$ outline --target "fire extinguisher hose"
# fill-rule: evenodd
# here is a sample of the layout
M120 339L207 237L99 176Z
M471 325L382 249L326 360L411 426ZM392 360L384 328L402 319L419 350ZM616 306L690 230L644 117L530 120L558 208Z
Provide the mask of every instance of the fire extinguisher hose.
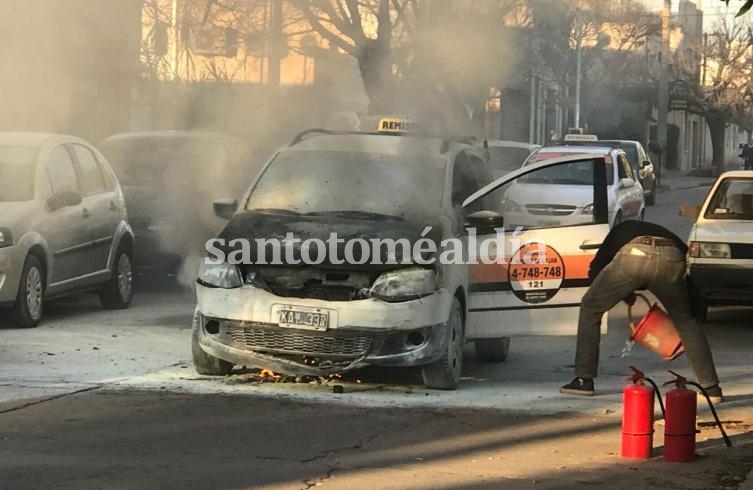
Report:
M711 410L712 414L719 429L721 433L727 447L732 447L732 443L730 439L726 433L721 423L715 408L711 402L709 397L705 389L699 384L695 382L691 381L686 381L686 383L693 386L698 388L704 396Z
M662 413L662 417L666 420L666 414L664 405L662 399L661 394L657 385L651 378L645 377L643 378L650 383L654 389L654 393L660 407Z

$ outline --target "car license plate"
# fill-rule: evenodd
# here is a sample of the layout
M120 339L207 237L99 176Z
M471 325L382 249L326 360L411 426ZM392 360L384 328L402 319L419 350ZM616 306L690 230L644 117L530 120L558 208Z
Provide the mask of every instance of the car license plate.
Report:
M561 225L559 220L539 220L538 223L539 226L546 226L548 227L557 226Z
M326 309L305 307L289 305L274 305L272 313L273 318L272 321L277 323L282 327L290 327L322 331L326 330L330 327L331 311Z

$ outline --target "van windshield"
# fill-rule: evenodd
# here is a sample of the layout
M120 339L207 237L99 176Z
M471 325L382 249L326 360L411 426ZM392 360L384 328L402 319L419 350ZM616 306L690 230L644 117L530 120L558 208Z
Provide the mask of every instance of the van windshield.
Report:
M398 155L345 151L296 151L280 153L267 168L251 193L245 209L249 211L262 210L272 210L308 214L337 213L347 212L403 218L420 218L436 217L440 211L445 171L445 160L412 155Z

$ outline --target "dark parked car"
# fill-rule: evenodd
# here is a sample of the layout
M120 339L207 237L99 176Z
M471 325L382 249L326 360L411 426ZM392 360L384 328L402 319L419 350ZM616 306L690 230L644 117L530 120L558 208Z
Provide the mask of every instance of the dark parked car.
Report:
M640 142L632 140L599 140L595 136L593 140L584 140L583 137L589 135L577 135L579 138L575 140L568 139L569 135L565 137L565 144L570 145L577 145L600 146L608 145L620 148L626 153L633 169L633 173L638 176L638 180L643 188L645 201L647 205L654 205L656 200L657 182L654 167L648 154Z
M212 201L220 196L240 194L244 189L233 185L237 180L238 165L246 155L246 146L242 140L225 134L199 131L146 131L112 135L100 142L98 146L111 163L122 184L132 226L139 243L135 264L139 272L148 269L174 274L185 257L203 251L203 242L217 232L214 226L222 224L208 210Z

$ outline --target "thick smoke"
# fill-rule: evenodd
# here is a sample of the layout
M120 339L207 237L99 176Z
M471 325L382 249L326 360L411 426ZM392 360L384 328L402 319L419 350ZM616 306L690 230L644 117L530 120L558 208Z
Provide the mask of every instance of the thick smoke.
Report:
M199 152L196 162L175 162L143 171L159 181L159 196L138 196L130 201L132 206L149 205L162 250L178 254L185 262L179 275L183 284L191 285L206 240L216 234L225 223L212 214L211 201L224 197L240 198L267 159L298 132L309 127L374 131L375 127L359 123L370 105L356 58L337 49L332 42L301 27L302 18L290 1L283 10L286 48L281 53L280 85L269 83L269 52L255 52L254 36L261 36L269 25L271 2L234 0L212 7L213 2L185 0L176 21L170 0L34 0L4 0L0 5L1 18L15 20L4 24L0 54L0 129L8 131L40 131L73 134L96 144L112 134L159 130L209 131L234 137L244 145L242 156L225 165L213 150ZM387 81L391 102L384 109L394 114L409 114L427 123L428 132L483 136L483 111L490 86L502 86L516 64L515 50L505 49L511 37L490 2L428 2L429 11L404 13L409 18L396 27L389 57L394 77ZM369 17L364 15L366 35L372 36ZM182 43L174 44L177 31ZM213 33L220 38L206 41Z

